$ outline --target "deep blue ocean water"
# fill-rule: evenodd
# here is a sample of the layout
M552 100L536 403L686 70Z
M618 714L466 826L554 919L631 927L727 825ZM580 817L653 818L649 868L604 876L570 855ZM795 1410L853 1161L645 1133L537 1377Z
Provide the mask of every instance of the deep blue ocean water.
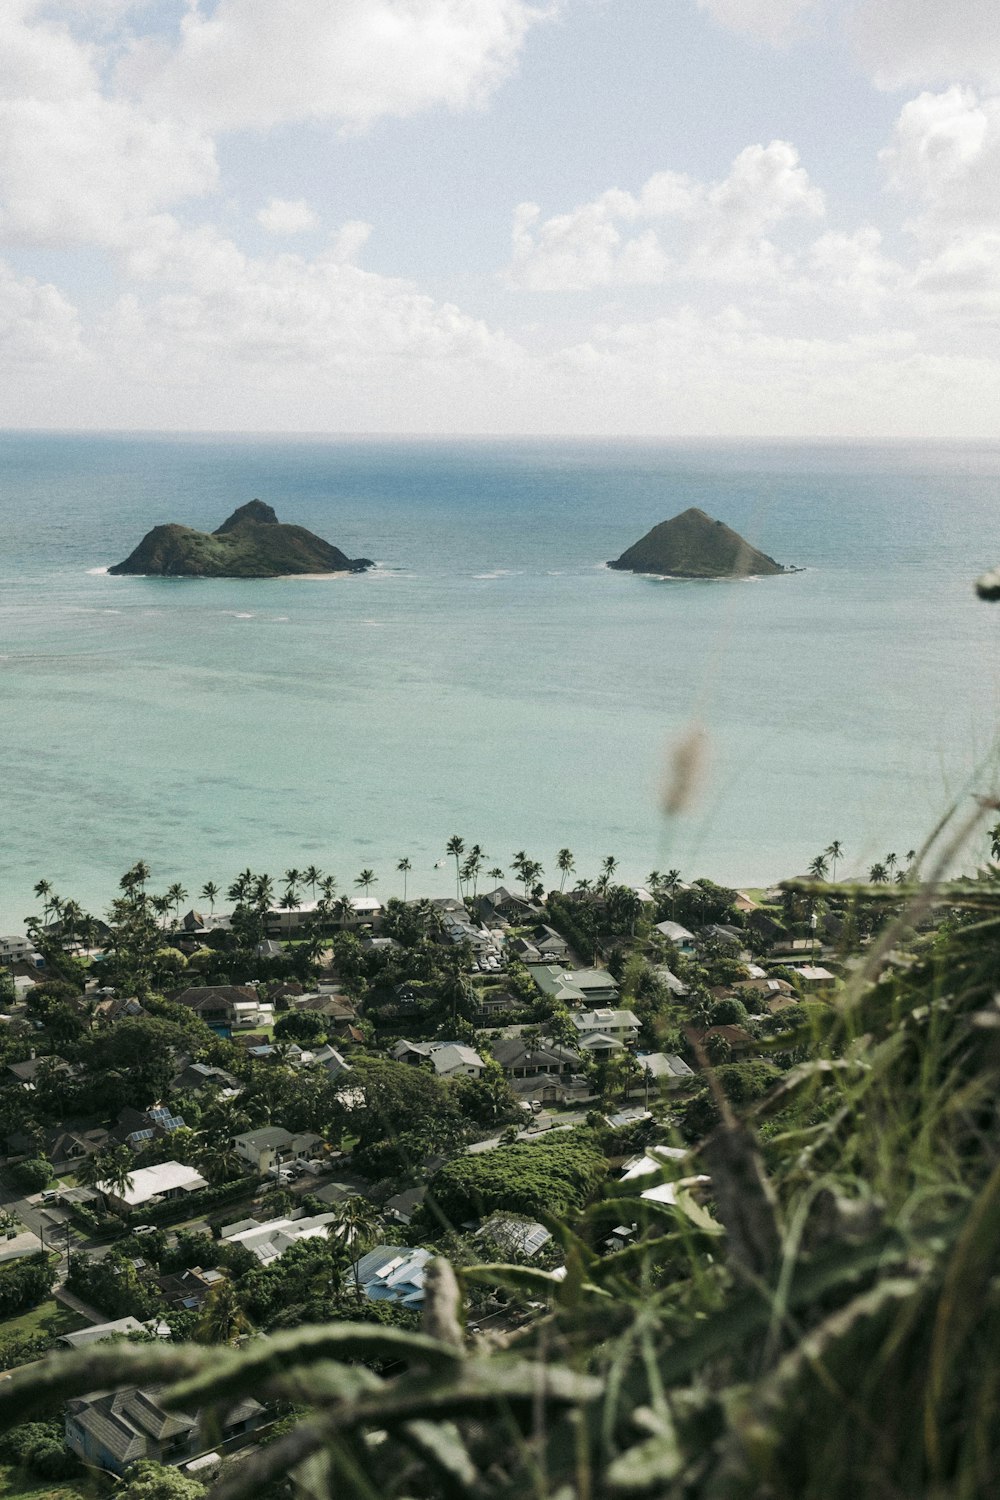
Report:
M0 434L0 687L2 691L0 925L18 931L40 876L96 911L108 904L120 873L140 856L153 865L154 885L226 883L245 865L274 874L315 862L350 890L362 866L376 869L376 895L399 893L398 858L411 858L410 890L448 891L449 867L434 869L452 833L481 844L500 867L524 847L554 876L556 850L568 844L581 874L596 875L602 856L616 854L628 879L671 867L749 885L800 872L835 837L845 845L848 871L917 845L952 795L996 785L1000 610L976 602L971 581L1000 560L1000 447L667 444L563 441L394 441ZM379 559L378 571L348 579L251 581L112 578L96 571L126 556L152 524L173 519L209 530L255 495L353 554ZM602 567L655 523L696 504L801 573L762 581L677 583L619 574ZM707 730L711 769L698 807L668 825L657 806L667 746L695 720Z

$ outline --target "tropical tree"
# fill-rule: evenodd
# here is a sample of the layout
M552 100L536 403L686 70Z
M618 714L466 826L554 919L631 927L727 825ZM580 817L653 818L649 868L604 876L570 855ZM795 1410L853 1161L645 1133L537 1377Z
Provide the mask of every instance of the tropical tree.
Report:
M834 840L824 853L832 860L833 869L832 874L833 881L836 881L836 869L837 863L842 857L842 845L840 840Z
M825 854L819 854L812 861L809 866L809 874L814 878L818 880L824 880L828 872L828 868L827 859Z
M503 881L506 872L503 867L493 866L488 872L491 879L499 883Z
M94 1153L90 1158L85 1158L76 1169L77 1180L93 1187L99 1184L116 1196L124 1196L133 1186L134 1161L131 1150L123 1144Z
M877 862L870 867L869 876L869 883L874 884L884 884L888 883L889 876L885 863Z
M341 928L345 928L347 924L354 916L354 909L351 897L345 893L338 898L333 904L332 911L339 921Z
M50 898L53 892L53 887L47 879L40 879L33 888L34 895L43 901L43 925L47 925L48 916L51 909Z
M369 893L370 887L377 882L377 877L372 869L366 868L360 872L359 876L355 879L354 884L364 890L366 897Z
M464 840L458 835L454 835L449 838L446 847L446 853L455 858L457 900L462 901L461 874L460 861L465 849Z
M220 893L218 885L212 881L208 881L202 888L199 894L205 900L209 902L210 908L210 912L214 914L214 907L216 899Z
M602 861L602 875L606 881L610 881L611 877L618 867L619 861L614 855L607 855Z
M314 902L316 898L316 890L321 878L321 872L315 864L310 864L303 873L302 880L309 885L312 895Z
M569 848L561 848L557 855L556 864L560 874L560 893L564 890L567 877L575 868L574 856Z
M898 855L894 852L889 852L884 859L884 863L890 876L898 864Z
M168 889L166 893L170 903L174 907L175 919L179 921L179 913L180 905L188 898L188 892L179 882L175 882Z
M359 1195L353 1195L340 1201L333 1209L335 1217L330 1228L340 1239L350 1254L353 1272L353 1282L358 1300L363 1294L358 1273L360 1260L376 1239L382 1226L382 1219L375 1207L369 1200Z
M402 873L403 877L403 901L405 902L407 898L407 877L412 868L410 858L404 857L397 862L397 872Z
M209 1294L193 1332L195 1341L203 1344L230 1345L238 1343L241 1337L252 1330L252 1325L241 1304L235 1288L228 1279L217 1285Z

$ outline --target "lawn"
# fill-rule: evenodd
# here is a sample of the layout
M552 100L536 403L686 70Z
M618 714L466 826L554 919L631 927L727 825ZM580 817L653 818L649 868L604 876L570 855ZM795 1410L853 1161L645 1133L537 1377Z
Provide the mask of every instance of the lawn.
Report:
M45 1333L54 1338L62 1334L76 1331L88 1325L87 1320L51 1297L19 1316L0 1322L0 1343L12 1337ZM0 1488L0 1494L6 1493Z

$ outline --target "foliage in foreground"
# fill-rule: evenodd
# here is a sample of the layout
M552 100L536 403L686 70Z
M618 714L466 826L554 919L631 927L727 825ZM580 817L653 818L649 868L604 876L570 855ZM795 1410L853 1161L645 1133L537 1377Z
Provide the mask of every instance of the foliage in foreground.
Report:
M0 1419L31 1419L71 1394L113 1383L157 1382L176 1406L214 1412L245 1392L305 1413L248 1461L228 1465L212 1495L281 1494L293 1468L306 1496L473 1496L479 1498L655 1495L666 1500L972 1500L1000 1493L1000 1134L997 1117L1000 1064L1000 887L986 881L937 931L920 939L903 927L894 936L907 952L875 981L858 981L806 1059L736 1118L720 1101L723 1120L675 1173L709 1175L705 1202L681 1186L674 1207L632 1197L633 1184L619 1184L568 1223L551 1220L565 1254L566 1279L521 1266L465 1268L464 1278L549 1304L546 1312L502 1347L464 1336L460 1292L447 1262L433 1263L423 1333L347 1321L294 1329L235 1350L182 1345L108 1346L46 1360L0 1384ZM635 1222L639 1240L615 1255L597 1249L615 1224Z

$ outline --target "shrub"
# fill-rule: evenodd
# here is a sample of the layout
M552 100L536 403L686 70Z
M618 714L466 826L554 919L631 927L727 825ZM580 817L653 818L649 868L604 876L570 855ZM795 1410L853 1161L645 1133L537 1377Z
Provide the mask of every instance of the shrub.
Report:
M45 1157L38 1157L15 1164L9 1169L10 1175L18 1186L29 1192L41 1191L54 1179L54 1170L51 1163Z

